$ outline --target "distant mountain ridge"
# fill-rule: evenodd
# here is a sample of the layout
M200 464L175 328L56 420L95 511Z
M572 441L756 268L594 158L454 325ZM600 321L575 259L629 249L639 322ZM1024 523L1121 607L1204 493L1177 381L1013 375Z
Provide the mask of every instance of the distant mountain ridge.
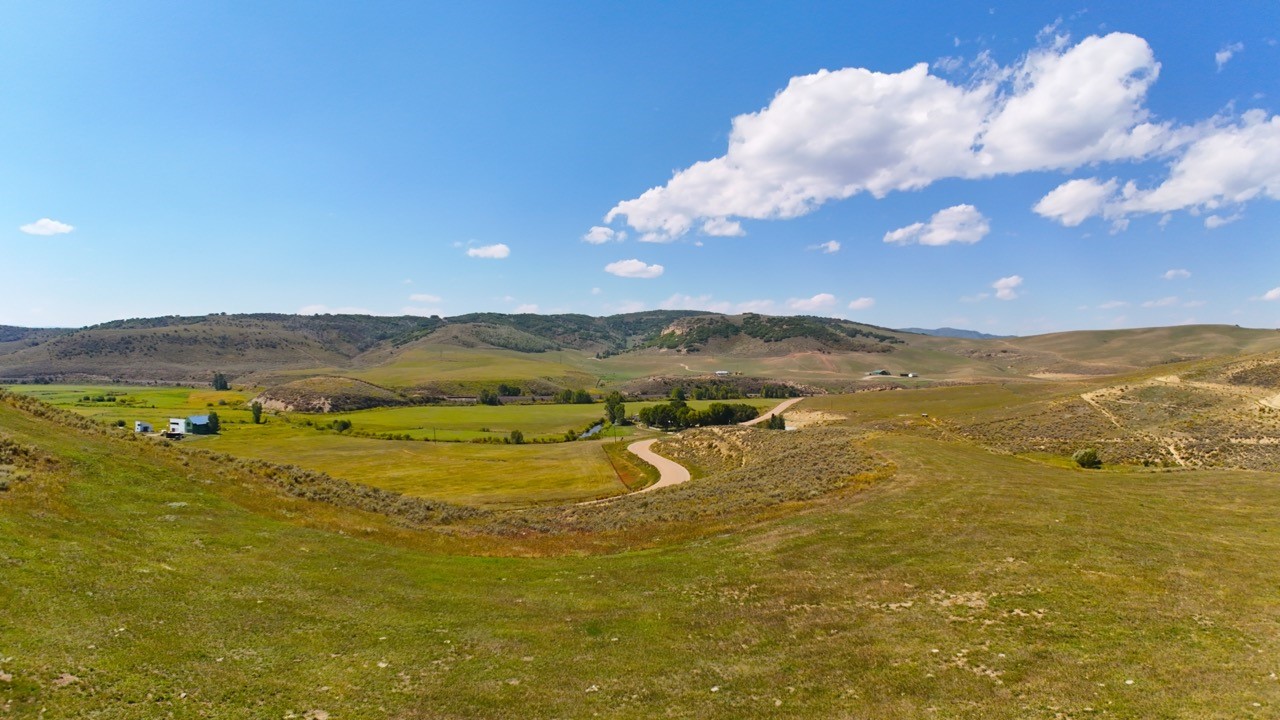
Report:
M1013 335L997 335L984 333L977 331L947 327L929 329L912 327L899 329L899 331L939 337L966 339L1004 339L1018 337Z

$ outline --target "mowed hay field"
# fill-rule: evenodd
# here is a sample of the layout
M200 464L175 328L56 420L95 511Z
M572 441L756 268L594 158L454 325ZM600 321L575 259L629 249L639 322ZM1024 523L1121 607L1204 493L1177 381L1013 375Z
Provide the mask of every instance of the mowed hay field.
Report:
M787 515L676 544L651 537L647 549L600 556L476 557L453 554L448 537L399 529L376 517L285 498L224 478L151 443L119 441L51 425L0 403L0 427L8 438L58 460L0 495L0 712L9 717L563 717L832 718L1275 717L1279 694L1280 477L1250 472L1097 472L1052 468L956 443L883 433L871 446L898 466L897 476L864 491L795 505Z
M183 442L232 455L294 465L345 479L410 495L470 505L513 506L586 500L620 493L626 490L601 446L605 440L519 445L482 443L431 442L371 439L315 430L279 422L258 426L248 425L235 432Z
M432 406L385 408L333 415L267 414L264 424L254 425L243 405L252 395L234 391L216 392L204 389L76 385L72 386L19 386L20 391L103 422L145 420L162 430L169 417L217 411L223 424L220 436L188 437L182 443L243 457L293 465L413 496L488 507L506 507L591 500L627 492L628 472L606 454L602 444L635 435L634 427L614 428L598 439L564 443L514 445L464 442L421 442L428 439L465 440L488 437L500 441L519 429L527 439L562 438L566 430L581 431L605 414L602 403L574 405ZM338 419L350 420L356 433L408 435L412 440L391 440L359 436L322 429ZM115 392L132 403L80 401L84 395L103 396ZM744 402L763 409L775 406L778 400L750 399L724 402ZM628 403L630 414L655 403ZM689 401L691 407L704 410L712 401Z

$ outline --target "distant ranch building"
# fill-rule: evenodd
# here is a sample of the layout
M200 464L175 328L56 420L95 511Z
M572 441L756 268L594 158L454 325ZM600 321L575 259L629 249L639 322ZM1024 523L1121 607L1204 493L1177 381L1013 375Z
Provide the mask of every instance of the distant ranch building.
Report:
M191 420L187 418L170 418L167 432L171 434L190 434L193 432Z
M135 421L134 426L134 431L137 433L150 433L154 432L153 426L149 423L142 421Z

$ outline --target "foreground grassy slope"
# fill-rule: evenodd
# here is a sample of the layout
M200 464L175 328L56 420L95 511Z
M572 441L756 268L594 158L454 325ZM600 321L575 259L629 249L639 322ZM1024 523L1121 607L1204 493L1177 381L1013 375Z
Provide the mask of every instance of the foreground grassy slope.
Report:
M1273 717L1280 698L1280 607L1273 594L1280 566L1280 480L1273 474L1220 471L1095 473L1051 468L953 443L884 434L875 446L899 465L898 479L855 496L832 496L791 515L690 542L609 556L518 558L456 556L428 549L450 545L358 515L344 521L324 506L266 496L143 443L122 443L67 431L0 405L0 429L58 459L60 465L0 495L0 713L10 717L318 717L512 717L941 717ZM347 535L308 526L346 522Z

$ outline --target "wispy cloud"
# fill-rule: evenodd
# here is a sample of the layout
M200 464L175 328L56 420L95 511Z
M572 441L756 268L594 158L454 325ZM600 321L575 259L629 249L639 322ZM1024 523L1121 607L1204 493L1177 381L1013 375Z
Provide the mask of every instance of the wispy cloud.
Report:
M505 244L499 243L491 245L469 248L466 253L469 257L489 259L506 259L510 254L510 248Z
M1243 43L1235 42L1227 45L1223 47L1214 54L1215 65L1220 73L1224 67L1235 55L1244 49Z
M43 218L34 222L23 225L19 227L20 231L27 234L41 236L50 236L69 233L75 230L73 226L59 221L48 218Z
M539 305L535 303L526 303L517 306L514 310L515 313L520 314L536 314L539 310Z
M1191 275L1190 271L1183 269L1170 269L1163 274L1162 278L1166 280L1188 279Z
M416 293L410 295L408 299L413 302L430 303L438 303L442 301L442 297L424 293Z
M1267 301L1273 301L1280 300L1280 286L1265 293L1262 298Z
M992 283L991 287L996 291L995 295L997 299L1004 300L1013 300L1020 296L1016 289L1023 285L1024 281L1022 277L1017 275L1007 277L1003 277Z
M1162 297L1162 298L1145 301L1141 303L1141 307L1146 308L1160 308L1173 306L1178 303L1178 298L1175 296Z
M848 308L852 310L864 310L873 307L876 303L875 299L870 297L861 297L852 301L848 304Z
M839 252L842 246L840 242L833 240L827 242L809 246L808 250L819 250L825 254L833 254Z
M637 258L613 262L605 266L605 271L616 276L630 278L652 279L661 276L665 268L659 264L647 264Z
M297 311L297 315L339 314L375 315L372 311L365 308L349 306L330 307L324 304L312 304L304 306Z
M820 293L808 298L795 298L787 300L787 307L792 310L807 312L813 312L833 307L837 301L836 297L829 293Z

